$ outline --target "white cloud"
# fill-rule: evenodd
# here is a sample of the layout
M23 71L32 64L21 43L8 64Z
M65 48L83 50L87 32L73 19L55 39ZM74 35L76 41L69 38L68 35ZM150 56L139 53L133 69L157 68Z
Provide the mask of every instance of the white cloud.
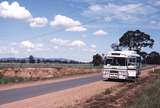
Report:
M61 46L65 46L69 44L70 42L70 40L67 40L59 38L54 38L50 40L51 43Z
M149 22L152 24L157 24L157 21L153 20Z
M54 46L54 49L58 49L59 47L58 46Z
M75 40L71 42L70 46L77 47L82 47L86 46L86 43L80 40Z
M10 48L10 53L17 54L20 52L14 48Z
M48 19L44 17L37 17L29 19L30 26L33 27L43 27L47 25L48 23Z
M16 3L16 1L9 4L9 2L8 1L4 1L0 3L0 17L5 18L9 18L14 19L27 21L31 27L43 27L47 25L48 23L48 19L44 17L32 17L32 15L29 10L28 11L25 7L21 6L20 5L17 1Z
M106 4L108 5L100 4L93 4L88 7L88 10L85 10L82 14L86 16L102 17L104 19L108 21L112 20L110 18L114 19L123 20L137 20L140 16L143 17L147 14L153 13L156 10L152 7L147 5L146 6L140 3L134 4L129 4L119 5L111 3Z
M6 18L21 19L27 19L32 17L31 13L24 7L20 6L18 2L16 2L16 1L11 3L10 5L8 2L9 1L4 1L0 3L0 17Z
M19 51L12 47L0 47L0 54L18 54L19 52Z
M96 51L96 49L91 49L88 51L95 53Z
M61 15L56 15L54 18L54 19L51 23L52 26L60 26L68 28L78 26L82 25L81 24L79 21L75 20L74 20L71 18Z
M82 50L90 53L95 53L96 51L96 49L92 49L91 47L91 49L87 48L85 48Z
M93 53L97 52L96 51L97 46L94 44L92 44L87 48L83 50Z
M15 44L14 46L17 47L18 50L31 52L32 50L32 52L35 51L47 51L48 49L49 48L44 48L43 44L41 43L34 43L28 40L24 40L26 41L22 41Z
M93 45L92 43L91 48L95 49L97 47L94 43Z
M27 40L26 41L22 41L21 44L23 47L31 49L35 48L35 46L31 41Z
M82 47L86 46L86 43L80 40L67 40L59 38L54 38L50 40L50 42L56 45L58 46L56 47L60 46L67 47Z
M87 29L81 26L74 26L76 27L72 27L65 30L68 31L81 32L88 30Z
M94 12L98 12L104 9L99 5L93 5L89 7L90 10Z
M94 31L94 35L98 36L102 36L107 34L108 33L102 30L97 30L95 33Z
M66 30L67 31L82 32L87 30L88 29L84 28L80 22L80 21L72 19L72 18L66 16L60 15L56 15L53 20L54 21L51 21L50 25L54 27L64 27Z

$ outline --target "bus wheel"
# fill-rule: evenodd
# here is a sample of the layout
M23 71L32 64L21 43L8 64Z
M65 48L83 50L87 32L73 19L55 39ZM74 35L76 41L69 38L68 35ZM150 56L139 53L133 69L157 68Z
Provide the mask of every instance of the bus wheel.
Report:
M137 82L138 80L138 78L130 78L129 81L132 82Z

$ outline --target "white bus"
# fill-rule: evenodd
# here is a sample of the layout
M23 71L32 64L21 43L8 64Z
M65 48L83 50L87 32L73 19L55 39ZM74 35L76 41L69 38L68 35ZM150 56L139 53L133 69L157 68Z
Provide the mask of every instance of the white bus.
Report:
M105 57L104 62L103 74L103 78L104 80L113 79L119 79L130 80L134 81L140 74L141 59L140 55L139 55L134 51L113 51L109 52Z

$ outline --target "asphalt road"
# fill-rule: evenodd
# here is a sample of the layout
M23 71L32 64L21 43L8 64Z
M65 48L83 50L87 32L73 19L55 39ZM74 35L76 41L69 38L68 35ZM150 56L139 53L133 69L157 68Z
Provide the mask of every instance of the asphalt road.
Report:
M75 79L64 81L57 82L53 83L45 84L35 86L20 88L12 89L8 90L4 90L0 91L0 105L5 104L16 101L25 99L30 98L32 97L41 95L49 93L63 90L71 88L77 87L81 85L92 83L97 81L102 80L102 78L101 74L99 74L97 75L90 76L88 77Z

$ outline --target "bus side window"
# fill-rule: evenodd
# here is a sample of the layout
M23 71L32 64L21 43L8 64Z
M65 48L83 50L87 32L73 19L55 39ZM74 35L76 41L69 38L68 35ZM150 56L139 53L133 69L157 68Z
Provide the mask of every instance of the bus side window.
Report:
M113 59L107 59L106 64L110 64L112 60Z

